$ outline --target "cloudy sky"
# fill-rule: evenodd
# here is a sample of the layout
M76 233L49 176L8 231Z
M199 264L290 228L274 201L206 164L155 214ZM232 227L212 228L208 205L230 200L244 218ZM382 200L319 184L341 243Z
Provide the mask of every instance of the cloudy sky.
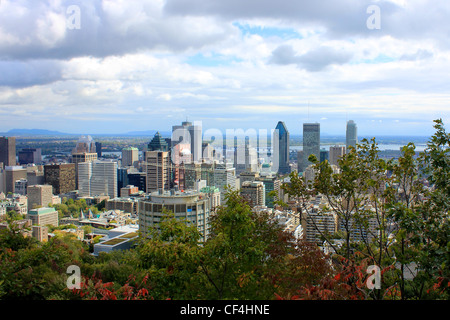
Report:
M204 129L215 128L222 130L233 128L273 129L279 120L284 121L291 134L301 134L303 122L320 122L322 133L344 135L346 120L356 120L360 135L428 135L433 133L433 119L442 118L448 125L450 117L450 0L321 0L317 1L295 0L84 0L0 0L0 132L16 128L36 128L83 134L118 133L155 129L165 131L184 120L201 121Z

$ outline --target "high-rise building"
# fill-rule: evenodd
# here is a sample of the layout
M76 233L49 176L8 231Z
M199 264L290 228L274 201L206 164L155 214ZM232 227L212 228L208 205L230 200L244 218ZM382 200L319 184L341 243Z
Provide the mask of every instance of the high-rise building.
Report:
M12 193L16 193L16 181L26 180L27 178L27 170L21 166L9 166L5 167L5 189L6 193L10 192Z
M126 185L130 184L131 185L137 186L140 191L147 192L147 185L146 180L147 182L147 176L146 172L129 172L127 175L127 184L124 185Z
M350 120L347 122L346 133L346 151L348 154L349 150L350 145L351 146L355 148L357 143L358 143L357 132L357 127L356 123L352 120Z
M127 147L122 149L122 167L128 167L135 166L139 160L139 151L137 148L133 147Z
M224 163L219 163L215 165L214 172L214 186L218 187L220 191L221 195L221 202L224 203L225 201L225 187L229 187L230 189L235 190L236 188L236 171L232 164L228 162Z
M35 164L41 163L42 161L41 149L39 148L25 148L20 151L19 150L18 157L19 163L22 165L30 164L34 163Z
M278 144L277 149L272 151L275 153L273 154L278 158L274 161L278 161L278 173L282 174L286 174L290 173L289 158L289 132L284 122L279 121L275 129L274 135L274 139L275 144Z
M111 199L117 197L118 193L117 184L117 163L112 161L104 161L97 160L90 162L82 162L78 163L78 174L79 196L109 196Z
M281 181L274 175L269 175L265 176L261 176L254 181L259 181L263 182L265 190L265 205L269 208L273 208L274 206L274 201L276 201L280 199L280 195ZM271 194L274 190L275 192L275 196Z
M100 142L95 142L95 147L97 155L97 158L101 158L102 156L102 143Z
M265 206L265 186L263 182L261 181L246 181L242 183L242 185L240 191L241 196L248 202L251 207L258 206Z
M202 158L202 127L201 122L196 122L193 123L186 121L180 125L176 125L172 127L172 148L179 143L188 144L190 145L191 161L200 161Z
M14 166L17 164L16 161L16 141L15 137L0 137L0 163L3 163L3 167L10 166Z
M77 142L76 147L72 150L72 154L77 153L96 153L96 145L94 141L90 135L86 136L82 135Z
M161 151L145 151L146 169L146 179L147 187L146 189L148 193L159 190L159 189L168 190L170 189L170 163L169 152Z
M308 159L310 155L314 154L319 161L320 159L320 123L304 123L303 126L303 170L311 164L311 163Z
M46 184L52 185L53 189L53 194L58 195L67 193L76 190L76 171L74 163L61 163L59 164L49 164L44 166L44 175Z
M72 158L71 162L75 164L75 177L76 189L78 189L79 188L78 183L78 163L86 162L90 162L94 161L98 159L97 156L98 156L96 152L85 152L81 153L72 153Z
M174 213L176 218L186 219L190 225L196 226L201 235L201 241L205 241L209 234L210 225L209 224L209 218L211 210L211 200L208 198L209 194L192 190L188 191L172 190L166 191L161 190L150 193L147 198L139 200L139 229L144 235L148 233L150 228L154 228L158 229L160 222L164 216L163 208Z
M337 146L331 146L329 150L329 163L332 165L338 165L338 162L341 157L345 154L345 147L343 146L339 146L335 145Z
M159 132L156 132L156 133L153 138L148 145L147 150L150 151L169 151L170 148L166 140L163 138L162 137Z
M33 209L37 207L46 207L53 202L53 198L52 187L51 185L27 185L28 209Z

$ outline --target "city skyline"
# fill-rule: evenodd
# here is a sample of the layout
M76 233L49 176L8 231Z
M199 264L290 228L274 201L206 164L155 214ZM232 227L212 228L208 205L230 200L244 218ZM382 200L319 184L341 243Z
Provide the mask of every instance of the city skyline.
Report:
M283 1L230 1L164 0L119 2L103 1L5 1L0 1L0 131L5 132L12 129L46 129L75 134L120 134L132 131L160 130L169 131L172 126L185 121L202 121L204 131L210 128L222 130L237 128L271 129L278 120L285 122L292 136L301 134L303 123L320 122L323 133L345 135L345 123L351 119L358 123L358 134L362 136L372 135L429 136L433 133L433 119L442 118L445 124L450 120L448 111L450 75L449 25L446 18L450 13L450 3L436 0L432 6L426 1L383 0L379 1L363 0L326 1L321 3Z

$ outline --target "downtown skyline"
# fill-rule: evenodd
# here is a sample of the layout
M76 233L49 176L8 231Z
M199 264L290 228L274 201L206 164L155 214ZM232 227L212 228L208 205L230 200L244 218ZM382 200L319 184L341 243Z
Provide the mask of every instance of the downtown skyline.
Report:
M76 134L120 134L132 131L170 131L172 125L186 121L201 121L204 129L273 129L278 121L284 121L292 136L301 135L303 123L320 123L323 134L345 135L346 122L353 119L358 125L358 135L428 136L433 133L433 119L449 120L450 49L448 45L450 4L444 1L435 2L394 0L372 1L325 1L318 3L287 1L220 1L214 2L193 0L115 1L13 1L1 0L0 8L0 131L6 132L11 129L44 129ZM367 23L372 14L367 10L374 4L380 9L380 29L370 29ZM79 18L79 25L69 25ZM68 10L72 6L79 10Z

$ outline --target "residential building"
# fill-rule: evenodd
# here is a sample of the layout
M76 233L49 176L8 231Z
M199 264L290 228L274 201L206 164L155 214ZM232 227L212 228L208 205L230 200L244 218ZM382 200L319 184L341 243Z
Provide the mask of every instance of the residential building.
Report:
M145 235L149 235L149 228L154 228L159 229L159 225L164 217L163 208L173 213L176 218L186 219L189 224L196 226L202 237L202 241L206 240L209 234L209 218L211 210L211 203L207 194L192 190L186 191L172 190L166 191L160 190L150 193L146 198L139 200L139 231Z
M261 181L246 181L242 183L240 191L241 196L248 202L251 207L258 206L264 206L266 205L265 196L265 186L263 182Z

